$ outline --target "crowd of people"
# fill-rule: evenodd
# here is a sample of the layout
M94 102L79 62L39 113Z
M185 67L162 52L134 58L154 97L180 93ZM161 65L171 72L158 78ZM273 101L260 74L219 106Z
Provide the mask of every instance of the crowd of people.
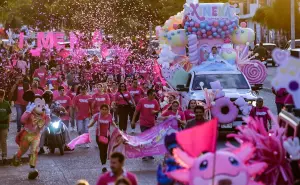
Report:
M95 55L86 55L79 61L74 62L72 56L65 57L61 56L59 51L53 50L43 50L39 57L33 57L28 51L24 52L0 45L0 132L2 155L3 162L6 163L7 151L6 143L10 119L11 110L10 106L12 101L16 110L17 133L21 131L23 126L21 118L25 111L28 102L24 100L24 93L29 90L33 91L35 95L43 96L47 92L53 96L53 103L57 103L64 108L65 114L60 117L66 128L65 140L70 141L69 131L77 131L79 136L88 132L89 128L96 126L96 137L103 174L99 179L97 184L104 185L114 182L118 185L137 185L137 180L135 175L123 170L125 158L123 154L117 152L110 155L110 168L113 172L107 172L108 145L111 127L116 127L127 133L129 123L134 130L138 121L142 132L151 129L160 120L165 120L171 117L176 117L180 129L190 128L208 121L205 115L205 108L198 104L196 100L191 100L184 111L180 103L180 98L175 92L165 92L161 77L153 71L156 59L147 54L145 42L140 41L129 45L135 45L131 50L131 54L125 61L121 61L118 55L113 56L110 61ZM263 119L266 129L271 127L267 124L272 120L268 114L268 108L263 105L263 98L258 98L256 107L253 108L250 114L253 117L258 117ZM278 111L281 112L283 101L281 96L288 96L285 90L275 92ZM41 139L39 154L45 153ZM143 160L153 160L153 156L143 157ZM160 105L166 98L168 102L164 107ZM121 47L130 44L127 42L122 42ZM87 182L81 181L77 184L87 184ZM67 146L65 151L72 151ZM87 143L84 147L90 147Z

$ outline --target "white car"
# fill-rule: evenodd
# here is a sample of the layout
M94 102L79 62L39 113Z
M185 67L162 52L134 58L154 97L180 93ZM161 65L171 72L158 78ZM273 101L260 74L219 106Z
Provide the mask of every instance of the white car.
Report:
M285 50L289 50L290 52L291 48L291 41L292 40L288 41L284 48ZM300 39L296 39L295 42L295 48L300 48Z
M231 101L234 101L240 97L242 97L251 105L256 105L256 94L254 94L250 85L248 81L244 75L240 71L236 70L237 71L194 71L190 72L188 80L185 85L177 85L177 90L181 92L184 97L189 99L183 102L186 104L190 100L194 99L198 101L201 101L205 103L205 97L203 89L208 88L206 89L211 89L210 82L219 81L221 84L225 93L225 97L229 97ZM242 120L243 115L239 111L239 115L233 123L225 124L221 124L221 129L228 130L232 131L236 126L243 124L243 118ZM203 87L199 86L203 83ZM182 105L186 107L188 105Z

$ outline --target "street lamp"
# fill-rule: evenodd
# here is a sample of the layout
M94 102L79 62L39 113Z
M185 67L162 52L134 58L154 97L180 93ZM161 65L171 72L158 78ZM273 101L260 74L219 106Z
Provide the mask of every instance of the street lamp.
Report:
M291 0L291 49L295 49L295 0Z

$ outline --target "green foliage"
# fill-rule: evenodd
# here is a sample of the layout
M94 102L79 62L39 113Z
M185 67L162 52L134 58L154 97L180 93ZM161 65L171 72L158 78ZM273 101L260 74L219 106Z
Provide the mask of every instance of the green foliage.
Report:
M257 10L255 15L253 18L254 21L259 23L265 26L270 29L281 30L288 32L290 32L291 28L291 7L290 0L276 0L270 7L266 6L262 7ZM300 2L300 0L296 0L295 5L295 16L296 28L296 32L300 38L300 13L298 9L298 2Z
M64 29L89 31L97 29L102 29L107 33L111 33L115 35L123 36L146 35L149 30L149 23L152 22L153 28L157 25L162 25L169 17L174 15L183 10L183 6L186 0L105 0L9 0L5 1L0 1L0 7L3 13L0 21L3 23L11 23L13 19L18 21L22 24L40 28L42 30L46 30L50 28L61 28L62 24L64 25ZM228 2L228 0L199 0L203 3L222 2Z

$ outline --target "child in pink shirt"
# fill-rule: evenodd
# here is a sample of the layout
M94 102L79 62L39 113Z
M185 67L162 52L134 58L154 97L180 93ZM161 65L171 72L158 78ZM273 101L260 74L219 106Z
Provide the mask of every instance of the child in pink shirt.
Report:
M181 127L186 125L186 120L185 116L183 112L179 110L179 106L180 106L179 102L175 100L175 101L172 102L171 106L167 111L163 112L161 116L163 120L165 120L171 117L175 117L178 121L178 126Z

